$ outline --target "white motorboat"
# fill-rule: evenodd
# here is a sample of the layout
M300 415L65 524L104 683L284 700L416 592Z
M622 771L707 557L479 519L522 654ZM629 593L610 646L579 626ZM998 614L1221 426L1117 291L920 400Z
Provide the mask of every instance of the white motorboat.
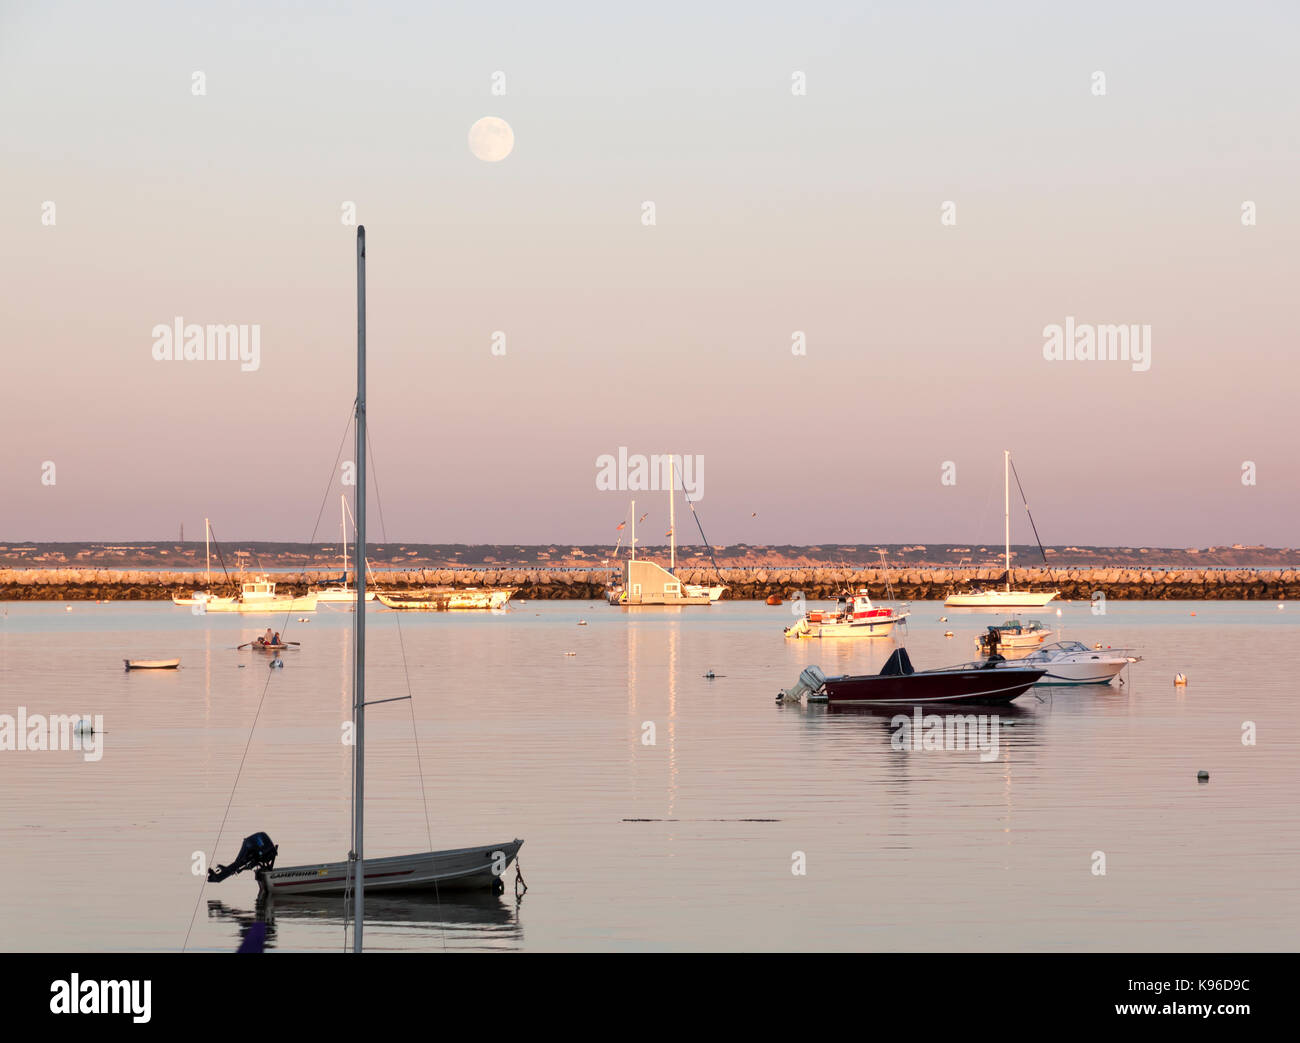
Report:
M480 887L497 893L505 889L501 877L517 855L523 841L517 838L506 843L367 859L364 854L366 706L409 699L411 695L366 701L366 611L354 613L354 658L352 706L352 755L351 850L345 860L275 868L278 848L264 832L246 837L237 858L231 864L208 869L208 880L216 883L244 870L254 870L262 893L279 899L327 894L351 895L354 928L353 952L362 952L366 895L375 891L430 891L438 894L443 888ZM365 379L365 227L357 227L358 300L358 364L355 409L357 545L365 547L367 433ZM365 569L359 569L356 580L358 595L364 598L366 585Z
M1004 525L1006 582L1004 591L977 587L963 593L951 593L945 599L945 608L986 608L1001 609L1024 608L1042 608L1058 595L1060 591L1038 592L1026 590L1011 590L1009 486L1011 467L1009 450L1004 450Z
M998 663L998 667L1013 667L1036 666L1046 671L1037 683L1043 684L1068 685L1108 684L1130 664L1142 661L1142 657L1129 654L1133 650L1124 648L1090 649L1080 641L1060 641L1043 645L1027 655L1012 662Z
M986 633L977 638L977 645L981 653L988 656L998 654L1009 659L1019 659L1040 647L1053 632L1039 620L1030 620L1026 623L1018 619L1008 619L1000 625L988 627Z
M890 636L894 627L908 617L908 612L897 613L891 608L874 608L865 589L861 589L857 595L841 595L834 610L811 610L784 631L786 638L881 638Z
M206 604L206 612L268 613L277 612L307 612L316 611L318 596L315 592L300 596L276 594L275 590L276 584L263 574L243 583L240 596L236 599L209 599Z

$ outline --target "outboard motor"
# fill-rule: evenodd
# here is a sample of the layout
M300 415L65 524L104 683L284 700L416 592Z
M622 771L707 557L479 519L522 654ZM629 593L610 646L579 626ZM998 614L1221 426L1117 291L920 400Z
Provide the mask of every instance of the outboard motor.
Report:
M259 832L245 838L236 859L227 865L219 865L208 870L207 878L208 882L219 882L235 874L251 869L273 868L278 849L267 833Z
M810 665L802 670L794 686L789 689L782 689L777 696L777 703L785 700L794 701L799 701L805 693L811 701L817 701L818 694L822 689L827 678L818 666Z

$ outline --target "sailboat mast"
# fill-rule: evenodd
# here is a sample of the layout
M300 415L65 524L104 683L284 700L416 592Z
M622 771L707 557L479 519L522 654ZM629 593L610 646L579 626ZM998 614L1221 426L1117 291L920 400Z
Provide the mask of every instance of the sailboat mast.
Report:
M673 455L669 453L670 481L670 527L669 531L670 541L670 571L675 573L675 468Z
M636 503L634 498L632 504L631 552L630 556L633 561L635 560L636 536L636 524L637 520L636 513Z
M354 952L363 952L364 898L364 784L365 576L364 569L358 568L356 588L354 680L354 733L353 856L356 862ZM359 560L363 560L366 535L366 386L365 237L364 226L357 226L357 389L355 409L356 463L355 521Z
M1004 525L1005 547L1006 589L1007 593L1011 592L1010 569L1009 536L1009 458L1010 454L1008 450L1004 450Z
M343 555L343 563L344 571L343 584L345 593L347 589L348 569L348 563L346 533L346 498L345 494L341 494L341 536Z
M209 519L205 517L205 587L210 587L211 583L210 576L210 551L209 546L210 524Z

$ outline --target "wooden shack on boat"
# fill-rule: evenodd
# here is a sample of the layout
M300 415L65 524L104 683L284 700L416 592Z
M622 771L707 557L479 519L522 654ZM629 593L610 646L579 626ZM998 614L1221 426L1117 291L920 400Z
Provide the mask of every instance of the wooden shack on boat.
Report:
M624 561L623 592L618 603L625 605L710 605L710 598L707 592L702 594L686 594L681 583L672 573L653 562L642 559L634 560Z

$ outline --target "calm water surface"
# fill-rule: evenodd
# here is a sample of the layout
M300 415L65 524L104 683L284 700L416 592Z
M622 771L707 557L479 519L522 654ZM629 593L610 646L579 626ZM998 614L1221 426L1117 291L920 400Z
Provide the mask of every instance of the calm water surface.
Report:
M776 704L773 696L811 662L830 672L878 670L893 642L785 642L790 609L737 601L704 608L621 610L590 602L527 602L502 615L369 613L369 698L415 697L372 708L367 717L367 854L373 856L523 838L524 898L367 899L367 948L546 950L802 949L1197 950L1295 949L1300 922L1297 668L1299 606L1264 603L1114 603L1102 617L1077 602L1037 613L1069 638L1139 648L1124 687L1038 688L1003 710L998 758L983 763L977 751L893 751L889 716ZM47 950L232 950L255 913L256 882L249 873L209 886L191 872L196 851L229 862L245 834L267 830L286 864L344 858L349 845L349 759L340 728L349 717L350 612L323 608L308 618L200 616L167 604L0 604L0 712L103 714L104 758L88 764L78 752L0 751L0 948ZM976 633L1002 618L916 602L906 646L920 669L973 659ZM341 903L277 905L270 945L287 951L342 948ZM303 644L272 671L264 655L233 649L272 623ZM179 672L125 673L121 659L180 655ZM1245 721L1255 722L1258 745L1242 745ZM1093 875L1093 852L1105 852L1106 875ZM791 873L797 852L806 859L806 876Z

